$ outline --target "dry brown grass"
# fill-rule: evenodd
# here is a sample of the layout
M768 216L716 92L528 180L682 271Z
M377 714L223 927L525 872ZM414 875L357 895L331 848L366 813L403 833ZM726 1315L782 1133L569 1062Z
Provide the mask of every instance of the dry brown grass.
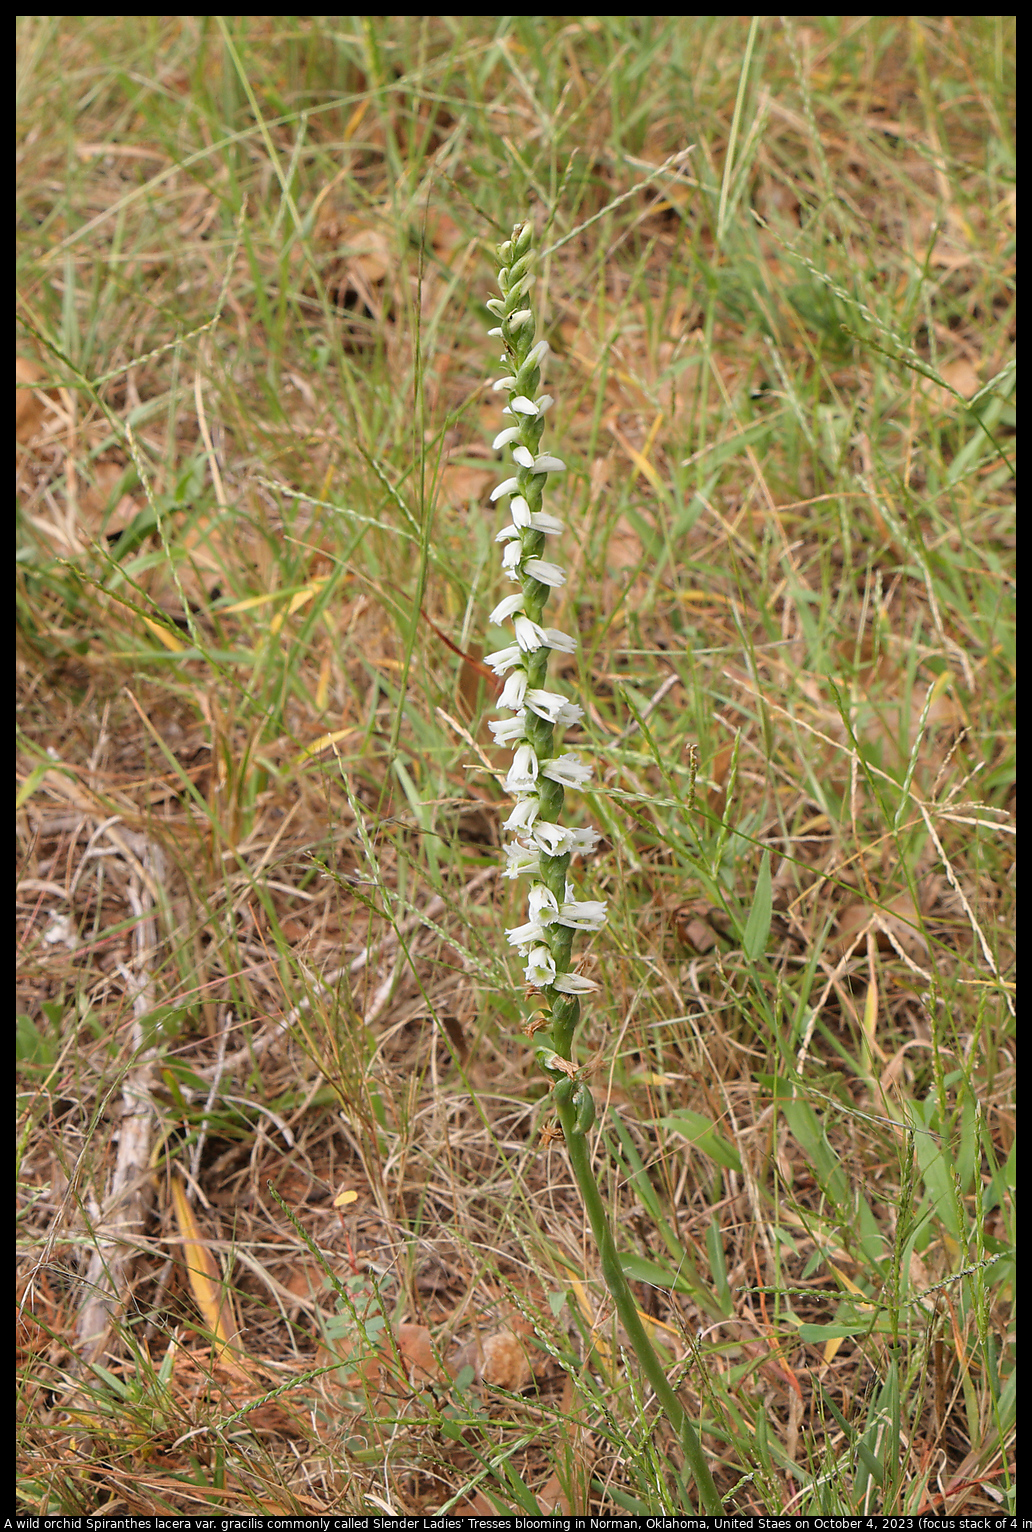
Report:
M643 1310L696 1418L729 1510L1003 1514L1013 1501L1012 629L1010 27L978 17L762 24L741 119L732 130L745 23L612 18L515 24L502 44L475 18L371 19L355 37L315 19L33 19L22 23L19 488L19 1473L24 1512L135 1513L684 1509L690 1494L623 1354L566 1161L522 1027L529 1013L503 936L520 896L497 879L500 798L479 657L498 572L494 533L489 247L525 209L557 197L553 241L587 224L545 262L555 437L567 462L568 584L548 619L583 639L564 681L585 703L602 788L585 805L607 838L589 873L613 913L588 962L604 990L581 1039L605 1127L595 1152ZM691 175L656 179L589 223L683 144L691 118Z

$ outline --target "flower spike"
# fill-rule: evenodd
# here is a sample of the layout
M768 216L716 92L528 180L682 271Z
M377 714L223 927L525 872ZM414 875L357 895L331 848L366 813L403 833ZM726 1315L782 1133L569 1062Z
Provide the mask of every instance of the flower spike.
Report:
M502 265L497 281L503 298L488 300L487 308L501 322L488 333L502 339L504 373L491 387L509 394L503 413L516 423L497 433L494 449L508 448L515 471L491 492L492 501L508 496L511 521L496 536L503 545L502 570L521 587L495 605L489 620L499 626L511 621L515 641L486 656L486 663L506 679L497 706L516 715L490 725L497 744L511 744L514 758L503 785L516 801L504 826L512 838L505 847L504 877L529 876L528 921L508 931L508 941L524 956L527 984L544 991L557 1054L569 1060L581 996L597 987L572 969L572 933L598 931L607 919L604 901L577 899L566 877L573 855L593 853L600 837L594 829L571 829L559 823L566 789L587 786L592 770L576 752L557 753L554 732L581 720L583 708L546 686L549 651L573 654L577 639L543 622L543 609L551 590L563 587L567 576L558 562L541 557L546 537L562 534L563 523L541 510L542 492L552 475L567 468L561 457L540 449L544 415L554 399L540 391L540 369L549 351L547 340L534 341L536 318L528 295L533 279L533 228L525 221L499 249Z
M491 724L496 743L513 746L513 759L503 785L515 800L504 826L510 837L504 849L503 877L530 879L526 921L506 931L507 941L522 957L527 985L541 994L523 1030L529 1038L548 1030L535 1056L548 1078L558 1127L545 1126L546 1142L562 1138L602 1260L602 1272L630 1342L690 1465L706 1515L714 1518L724 1510L696 1432L643 1325L635 1297L624 1274L586 1139L597 1116L592 1088L572 1057L582 998L598 986L574 966L572 951L577 932L598 932L608 919L605 901L579 898L567 876L573 856L593 853L599 837L593 828L570 829L561 823L567 789L587 786L591 769L575 750L557 753L555 731L578 723L584 709L547 686L550 651L572 653L577 640L544 622L544 608L551 591L564 585L567 577L558 563L542 558L547 536L562 533L562 524L541 510L550 475L566 468L562 459L541 449L545 412L553 399L538 392L548 342L535 340L535 314L529 295L533 281L534 227L526 220L499 249L501 298L488 300L487 309L500 323L488 333L502 339L504 375L492 386L510 396L503 412L513 423L496 435L494 447L510 449L514 473L493 489L491 501L508 496L510 521L499 534L502 570L520 589L502 599L490 614L492 623L512 622L514 642L488 656L487 663L500 675L508 672L496 706L514 716Z

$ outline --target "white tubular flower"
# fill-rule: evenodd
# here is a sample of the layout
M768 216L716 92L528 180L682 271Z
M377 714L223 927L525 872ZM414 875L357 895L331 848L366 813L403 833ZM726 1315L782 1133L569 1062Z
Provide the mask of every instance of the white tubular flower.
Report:
M525 616L515 616L514 625L518 646L529 652L544 647L563 652L572 653L576 651L576 639L554 628L543 628Z
M502 872L503 877L512 879L523 874L537 875L540 870L540 860L538 851L529 849L514 841L505 845L504 850L506 865Z
M537 920L532 920L521 926L508 930L506 934L508 942L512 945L521 949L521 955L525 955L531 946L546 940L546 930ZM548 951L547 947L543 950Z
M528 983L541 988L554 984L556 977L555 962L548 947L540 944L530 951L525 971L525 976Z
M580 974L569 973L556 977L552 986L561 993L568 994L579 994L599 990L599 985L594 981Z
M525 733L526 712L522 710L512 718L488 722L488 726L497 745L511 744L523 738Z
M523 648L518 643L484 656L484 661L493 671L497 675L501 676L514 665L520 663L522 659Z
M531 745L524 743L517 746L511 766L504 783L506 791L513 794L529 792L534 789L537 781L539 765L536 753Z
M596 849L601 838L600 833L592 827L574 829L572 833L574 842L571 849L574 853L583 855L592 854Z
M490 624L500 626L502 622L523 610L524 600L524 595L521 591L503 598L491 612L488 619Z
M512 498L510 506L514 529L530 528L548 533L559 533L566 529L563 523L543 512L531 513L529 505L524 497L517 495ZM504 534L498 534L496 541L502 540L503 535L512 535L512 529L507 528Z
M582 901L568 900L559 907L558 921L565 926L587 931L597 931L605 924L607 917L607 906L605 901Z
M513 672L507 679L498 700L498 708L516 711L523 709L528 682L526 670L520 669Z
M536 557L524 561L524 568L527 574L541 583L553 588L562 586L566 581L565 573L559 566Z
M554 724L565 726L578 722L583 716L583 711L578 704L571 703L560 695L538 688L532 688L525 691L524 696L525 705L538 716L546 719Z
M513 619L518 649L528 652L532 652L547 645L545 631L536 623L525 616L518 616Z
M532 920L536 920L542 925L547 925L556 919L559 913L559 905L553 893L546 887L540 883L533 886L528 897L528 910Z
M542 774L565 787L581 788L591 780L591 768L575 753L568 753L552 759L542 767Z
M571 853L574 849L574 832L569 828L545 821L538 821L534 826L532 838L535 844L551 856L556 857Z
M508 396L503 412L511 422L494 437L493 450L510 449L515 472L492 489L491 501L509 498L510 520L495 537L502 545L501 570L521 588L497 603L489 618L496 625L512 622L514 641L488 655L485 663L504 680L496 706L515 715L490 724L495 743L514 749L504 788L515 800L503 827L511 837L504 849L506 879L529 875L528 920L506 932L508 941L524 957L527 983L548 992L551 1005L559 995L568 997L562 1015L568 1019L577 997L598 987L580 974L556 971L570 964L570 929L597 932L607 919L604 901L578 900L564 870L573 856L594 853L600 838L594 828L572 829L559 823L566 788L584 788L591 779L591 766L575 752L555 753L554 731L580 722L584 708L546 687L548 650L568 655L577 652L577 637L544 623L543 609L548 591L566 585L566 574L559 564L540 557L543 537L561 535L564 523L540 508L549 475L566 471L564 459L540 448L544 415L555 402L550 394L537 391L540 369L550 349L546 340L534 342L535 314L529 295L533 284L533 227L522 221L498 250L502 264L498 279L502 297L489 300L486 307L498 322L491 334L503 339L502 369L491 388ZM563 897L558 896L557 875L564 880ZM542 800L550 817L539 821Z
M503 828L518 832L525 832L532 829L536 821L539 805L537 795L529 795L518 800L507 819L503 823Z
M544 512L531 515L529 522L530 528L549 534L561 534L565 529L565 524Z
M577 646L577 639L554 628L549 627L543 629L546 645L551 649L570 654L575 653Z

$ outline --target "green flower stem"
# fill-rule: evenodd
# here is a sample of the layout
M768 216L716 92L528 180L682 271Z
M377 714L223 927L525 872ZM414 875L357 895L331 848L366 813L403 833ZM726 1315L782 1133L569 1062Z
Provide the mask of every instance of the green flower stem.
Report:
M678 1434L684 1454L696 1482L706 1515L723 1515L722 1502L706 1461L699 1437L680 1402L648 1337L619 1258L605 1206L592 1168L589 1137L578 1127L578 1112L572 1101L564 1105L565 1093L556 1091L556 1106L569 1157L600 1255L603 1278L612 1297L625 1332L667 1418Z

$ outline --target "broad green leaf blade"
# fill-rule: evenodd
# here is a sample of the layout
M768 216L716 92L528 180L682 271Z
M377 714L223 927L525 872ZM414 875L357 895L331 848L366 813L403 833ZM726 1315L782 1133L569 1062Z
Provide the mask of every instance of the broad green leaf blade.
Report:
M769 936L772 912L772 886L769 851L764 851L755 887L753 902L743 936L743 947L746 957L754 961L764 953Z

